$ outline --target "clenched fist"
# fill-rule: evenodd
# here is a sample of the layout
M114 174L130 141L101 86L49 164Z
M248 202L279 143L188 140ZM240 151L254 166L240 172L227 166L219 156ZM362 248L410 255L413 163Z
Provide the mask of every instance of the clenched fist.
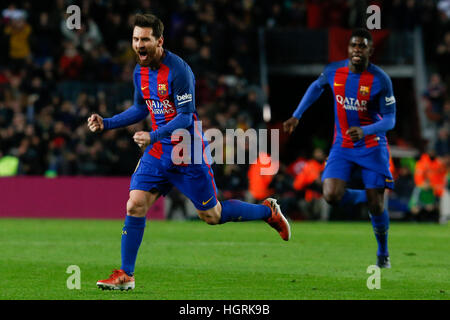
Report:
M134 141L137 143L140 148L144 148L148 146L149 145L151 141L150 137L150 133L145 131L138 131L140 132L136 132L133 137Z
M88 128L93 132L99 132L103 130L104 128L103 119L100 115L96 114L92 114L88 119Z
M353 126L355 127L350 127L346 132L346 134L348 134L353 142L359 141L359 140L363 138L364 134L363 135L363 130L359 127L357 127Z
M289 134L291 134L294 130L298 124L299 122L298 118L292 117L283 123L283 128L285 133L286 132Z

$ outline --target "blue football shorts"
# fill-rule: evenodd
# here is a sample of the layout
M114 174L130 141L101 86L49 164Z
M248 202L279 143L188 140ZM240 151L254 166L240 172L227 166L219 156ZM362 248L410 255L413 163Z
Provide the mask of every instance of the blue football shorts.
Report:
M174 165L170 159L158 159L152 156L147 156L149 157L141 158L131 178L129 191L134 190L152 191L156 189L162 196L166 196L173 186L174 186L188 198L189 198L198 210L204 211L214 207L217 203L217 188L215 183L213 171L210 165L204 163L200 164L178 165Z
M380 146L368 148L343 148L339 146L333 146L328 157L322 177L322 181L328 178L337 178L349 182L353 171L359 167L361 170L361 176L365 189L394 188L394 181L390 170L389 151L387 146Z

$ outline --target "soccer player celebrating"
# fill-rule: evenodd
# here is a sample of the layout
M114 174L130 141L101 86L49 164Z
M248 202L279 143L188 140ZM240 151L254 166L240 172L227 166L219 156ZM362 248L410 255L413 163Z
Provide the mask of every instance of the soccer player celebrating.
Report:
M369 62L369 58L373 52L372 38L370 33L364 29L356 29L351 35L348 47L348 59L332 63L326 66L322 74L310 85L291 118L284 122L283 127L285 132L292 133L298 124L302 115L320 96L326 85L331 85L334 97L335 122L334 141L322 177L324 198L330 205L349 204L355 204L368 201L369 213L378 245L377 258L377 266L384 268L391 268L387 243L388 239L389 215L384 206L384 194L385 188L393 189L393 178L389 169L389 157L388 144L385 133L394 127L396 110L395 99L390 78L383 70ZM350 179L352 171L360 167L365 190L358 190L346 189L346 183Z
M103 289L134 289L135 285L134 272L137 255L143 236L148 210L161 195L165 196L174 185L192 201L198 212L199 217L207 223L212 225L235 221L263 220L278 231L283 240L290 240L290 227L275 199L268 198L261 204L252 204L236 200L218 201L215 182L209 159L208 144L197 124L198 117L195 107L194 76L190 68L180 57L163 48L163 24L156 16L149 14L136 14L132 38L132 46L136 54L137 63L134 73L134 105L123 112L105 120L98 114L91 115L88 120L88 128L94 132L127 126L143 120L151 114L152 132L136 132L133 137L138 146L145 150L131 178L129 197L126 208L127 212L121 237L121 256L122 264L120 270L114 270L108 279L98 281L97 286ZM191 142L196 138L201 141L202 149L201 164L172 161L172 149L179 141L172 133L177 129L186 129L192 137Z

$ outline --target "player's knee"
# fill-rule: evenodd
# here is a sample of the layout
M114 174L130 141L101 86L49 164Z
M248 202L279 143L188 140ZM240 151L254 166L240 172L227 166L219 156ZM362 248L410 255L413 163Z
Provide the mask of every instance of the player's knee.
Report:
M337 188L328 188L324 187L323 192L323 196L327 203L331 205L338 205L341 200L344 194L345 190L341 190Z
M127 213L128 215L142 217L146 215L146 211L147 211L145 202L130 198L127 203Z

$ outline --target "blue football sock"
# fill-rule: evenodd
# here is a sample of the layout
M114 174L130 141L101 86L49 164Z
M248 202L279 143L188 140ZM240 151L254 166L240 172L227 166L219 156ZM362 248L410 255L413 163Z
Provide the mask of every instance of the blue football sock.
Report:
M378 245L378 249L377 254L379 256L389 256L388 247L388 239L389 219L389 215L387 211L388 210L384 210L382 214L378 216L370 215L373 228Z
M257 220L266 219L271 216L271 209L267 206L259 204L252 204L238 200L231 199L233 200L221 201L222 209L221 216L219 224L222 224L231 221L236 222Z
M365 190L349 189L345 189L345 193L340 202L339 205L355 205L359 203L362 203L367 202L367 197L366 192Z
M121 269L125 271L129 276L133 276L135 265L138 250L142 241L143 236L146 223L146 217L136 217L126 215L124 226L122 231L121 246L121 252L122 264Z

